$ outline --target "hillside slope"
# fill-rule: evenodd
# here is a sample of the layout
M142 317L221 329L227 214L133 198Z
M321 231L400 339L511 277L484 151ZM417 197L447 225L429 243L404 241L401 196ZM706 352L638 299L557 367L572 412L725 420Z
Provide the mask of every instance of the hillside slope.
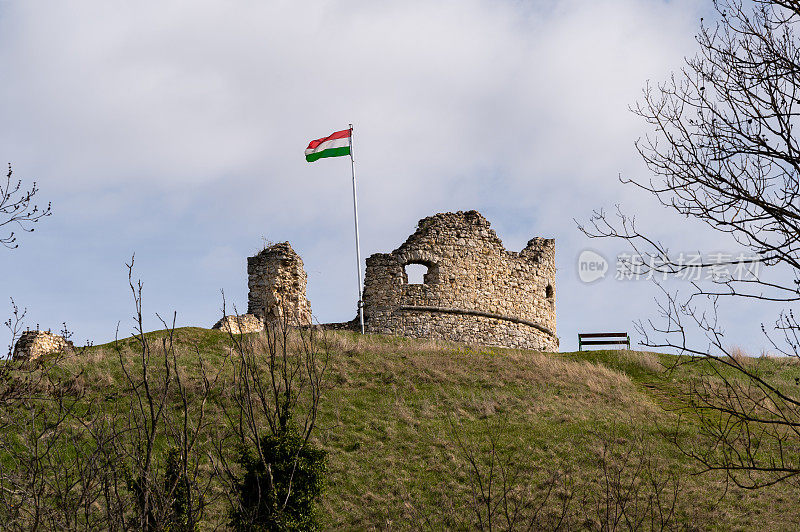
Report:
M328 452L328 488L321 502L321 520L325 529L471 529L493 512L494 527L502 529L511 506L527 517L537 512L538 526L577 528L764 529L791 529L800 519L795 488L787 483L764 491L737 490L716 473L697 474L697 466L678 451L671 438L699 443L693 424L675 425L685 386L697 373L697 365L679 365L668 372L676 357L641 352L601 351L578 353L546 353L488 348L329 331L325 334L328 360L314 441ZM93 346L59 363L84 399L102 401L105 411L123 416L130 406L125 397L120 359L135 365L137 342L132 338L115 345ZM224 332L195 328L174 330L175 356L188 389L199 386L200 358L207 373L218 371L224 376L231 352L231 339ZM790 381L800 374L796 364L774 360L759 362L771 366L773 376ZM220 497L205 521L209 528L226 523L224 497ZM212 396L205 413L213 426L224 427L228 421ZM155 346L166 334L162 331L146 335ZM513 528L526 529L520 520Z
M694 427L676 423L685 383L701 369L692 365L674 367L675 357L635 351L596 351L577 353L552 353L468 347L388 338L341 337L340 355L329 373L329 389L317 436L330 453L330 493L323 503L332 526L346 528L404 528L422 517L433 529L477 522L474 486L477 476L488 482L493 441L498 449L494 467L508 467L512 485L534 488L527 496L530 503L561 511L557 496L543 502L546 489L571 493L573 510L586 528L627 528L624 517L609 524L618 498L655 498L675 511L664 527L712 529L753 528L792 529L800 514L793 500L797 492L789 485L762 491L739 490L724 481L722 474L704 474L668 440L673 434L688 440L697 439ZM787 381L800 373L792 363L771 362ZM641 528L662 528L647 515ZM469 462L471 452L483 459L477 470ZM659 483L658 491L640 485ZM641 507L628 513L652 513Z

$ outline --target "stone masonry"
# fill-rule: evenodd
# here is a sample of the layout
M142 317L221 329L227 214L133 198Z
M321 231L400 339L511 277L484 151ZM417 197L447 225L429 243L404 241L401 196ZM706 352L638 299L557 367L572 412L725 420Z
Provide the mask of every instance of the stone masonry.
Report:
M266 321L277 320L287 312L291 325L307 326L312 323L310 302L306 298L307 275L304 270L303 261L291 247L289 242L283 242L268 247L256 255L247 259L248 283L249 290L248 301L248 313Z
M62 336L46 331L24 331L15 345L12 357L13 360L32 360L48 354L60 352L73 348L72 342L67 340Z
M374 254L368 258L363 296L366 332L392 334L418 338L426 337L486 345L554 351L558 348L555 311L555 243L554 239L532 238L520 253L507 251L485 218L476 211L435 214L420 220L416 231L397 249L390 253ZM428 268L422 284L409 284L405 266L417 263Z
M245 314L240 316L232 315L226 316L219 320L212 328L236 335L258 332L264 329L264 324L261 319L251 314Z

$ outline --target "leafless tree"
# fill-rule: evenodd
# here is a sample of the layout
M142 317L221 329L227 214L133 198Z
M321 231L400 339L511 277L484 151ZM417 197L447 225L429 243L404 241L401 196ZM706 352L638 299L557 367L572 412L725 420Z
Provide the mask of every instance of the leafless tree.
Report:
M669 470L665 470L651 453L648 440L640 435L636 435L629 441L617 442L615 437L600 436L602 451L597 460L598 476L598 489L590 491L583 499L584 515L594 515L593 528L601 530L678 530L684 528L678 514L680 480L677 474Z
M152 530L195 530L203 517L211 490L211 478L201 475L202 454L197 451L200 440L210 432L210 422L206 416L206 406L222 371L211 372L197 350L200 386L196 392L190 392L184 380L175 348L175 314L170 324L159 317L166 333L155 343L143 331L142 282L133 280L133 258L128 266L129 284L135 307L134 337L138 346L138 354L131 360L126 360L126 354L117 338L114 345L124 377L123 395L129 407L126 416L110 416L100 428L110 427L110 440L102 447L109 468L107 508L112 519L123 529ZM167 454L158 450L168 448Z
M12 357L14 347L17 341L20 337L23 331L25 317L27 314L27 308L20 309L16 302L11 297L11 316L4 322L4 326L9 330L11 337L8 347L8 360Z
M592 439L598 444L599 453L577 459L583 464L576 470L576 465L563 458L549 459L546 465L536 463L509 442L505 423L494 421L482 424L478 437L469 435L460 422L453 420L450 438L456 448L454 474L464 474L469 488L466 498L450 493L434 513L426 513L409 501L415 528L428 530L459 529L518 531L549 530L677 530L685 528L685 517L679 508L688 502L680 500L680 480L677 474L667 469L651 452L651 441L640 434L622 438L615 426L604 432L592 432Z
M469 508L473 517L475 527L480 531L505 530L560 530L568 528L571 517L570 510L575 497L575 489L568 474L554 471L546 473L543 480L536 480L536 472L520 463L518 454L507 448L508 442L502 442L502 426L488 428L485 440L478 444L487 444L488 448L481 445L476 446L468 443L459 429L454 423L452 433L462 459L466 465L470 489ZM547 506L551 499L556 500L553 508Z
M776 304L776 323L762 328L774 350L797 358L800 341L794 309L800 298L800 146L795 132L800 111L800 2L793 0L717 0L715 22L702 21L697 40L700 52L666 82L645 87L642 100L632 109L652 127L652 133L635 144L653 176L648 179L622 179L652 194L665 207L727 235L752 256L746 275L723 277L708 283L692 283L688 294L662 289L658 318L636 325L647 347L670 348L704 361L705 376L691 387L692 399L686 404L700 424L705 448L686 449L709 470L723 470L740 486L755 488L784 480L800 473L800 397L796 389L768 376L729 349L718 311L721 305L760 301ZM693 265L636 226L635 219L619 210L613 215L598 210L582 230L591 237L619 238L627 241L643 260L634 266L640 273L676 274L688 268L741 265L742 258ZM700 346L689 332L700 331L706 340Z
M74 372L61 366L61 362L75 354L63 351L39 360L5 362L2 369L2 385L0 389L0 518L5 528L14 530L98 528L104 520L94 509L101 496L102 471L97 447L89 444L85 437L84 424L94 422L102 416L96 400L86 397L82 385L83 371Z
M205 348L196 344L194 352L176 348L175 314L169 322L160 318L164 330L156 335L144 333L142 283L133 279L133 258L127 266L129 285L135 309L133 336L122 341L118 331L111 348L111 362L117 384L104 393L84 373L80 349L27 361L4 361L0 369L0 522L8 530L82 530L86 529L194 531L205 525L222 526L229 521L223 509L226 499L244 527L263 525L263 514L247 514L255 505L241 499L242 466L237 459L245 449L264 465L269 474L263 497L274 506L271 513L291 517L295 491L307 490L309 456L323 459L324 453L313 446L311 436L315 427L328 353L322 331L313 327L293 327L291 314L285 311L280 322L270 324L262 334L231 334L228 355L214 354L214 365L207 364ZM269 436L290 436L292 456L278 464L263 447ZM6 324L16 336L25 313L14 306L14 317ZM323 460L312 460L316 474L325 469ZM312 509L301 518L313 515L313 505L298 506ZM289 464L288 475L278 472ZM192 374L187 374L187 363L193 366Z
M15 230L26 232L34 231L32 225L41 219L51 215L51 206L49 202L46 208L40 209L34 202L34 197L39 191L35 181L30 188L22 188L22 180L14 180L11 164L9 164L5 182L0 181L0 231L4 232L0 237L0 244L10 249L18 247Z
M81 355L80 349L30 361L6 362L0 389L0 522L8 530L152 530L195 531L217 494L211 492L216 479L209 475L205 454L197 449L206 442L211 431L205 411L211 394L218 392L217 385L222 366L212 373L197 349L199 371L189 387L175 348L175 325L162 322L167 332L155 339L143 332L142 283L133 281L133 261L128 265L129 283L135 306L135 352L116 339L113 346L123 380L107 394L94 389L86 391L83 369L73 370Z
M218 476L225 481L227 495L238 527L261 530L266 519L280 518L295 504L295 475L300 475L304 455L317 453L311 441L324 388L324 377L328 362L329 350L324 331L315 326L301 326L297 317L287 308L272 319L266 320L264 332L257 334L236 334L228 328L232 349L233 372L225 387L228 392L222 409L228 424L215 439L215 447L212 458ZM265 479L251 484L256 492L249 501L243 499L242 483L245 476L240 463L230 452L231 448L250 456L263 468ZM265 442L280 440L288 436L293 439L288 460L288 478L276 479L279 469L286 470L287 463L277 464L264 447ZM226 308L223 294L223 317Z

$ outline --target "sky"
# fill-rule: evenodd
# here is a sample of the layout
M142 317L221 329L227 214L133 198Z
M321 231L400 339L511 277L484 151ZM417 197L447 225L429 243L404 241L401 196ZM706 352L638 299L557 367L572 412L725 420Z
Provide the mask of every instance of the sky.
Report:
M648 177L633 142L649 132L642 120L629 111L647 81L666 80L696 49L694 36L711 3L694 0L620 0L264 1L178 0L162 2L0 0L0 156L25 183L38 182L40 203L52 202L53 214L20 238L18 250L0 250L0 315L10 314L10 297L27 310L27 325L59 330L66 321L76 343L102 343L132 331L133 305L125 267L135 253L135 279L142 279L146 329L160 328L156 314L182 325L209 327L221 316L223 290L227 305L245 311L247 298L246 258L270 242L289 241L304 260L312 309L319 322L344 321L354 317L357 297L349 158L304 162L303 151L308 142L354 124L362 258L397 248L425 215L476 208L488 219L508 250L520 250L534 235L557 239L557 326L562 350L577 349L577 332L633 330L632 322L657 316L658 288L648 281L614 280L615 257L628 249L619 242L587 239L576 227L596 209L621 205L641 226L679 250L740 251L732 242L660 207L652 197L619 182L619 177ZM757 353L766 346L759 323L774 320L775 308L725 308L729 343ZM609 275L592 283L581 282L576 261L586 248L600 253L611 263Z

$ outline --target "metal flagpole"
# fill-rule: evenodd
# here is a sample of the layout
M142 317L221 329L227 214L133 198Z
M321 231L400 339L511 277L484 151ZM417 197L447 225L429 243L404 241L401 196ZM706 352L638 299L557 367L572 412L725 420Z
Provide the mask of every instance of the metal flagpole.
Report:
M353 125L349 123L350 135L350 148L351 166L353 190L354 218L356 242L357 266L358 298L358 305L360 325L362 334L365 334L362 294L361 263L358 217L357 208L357 202L356 179L354 169L353 144Z

